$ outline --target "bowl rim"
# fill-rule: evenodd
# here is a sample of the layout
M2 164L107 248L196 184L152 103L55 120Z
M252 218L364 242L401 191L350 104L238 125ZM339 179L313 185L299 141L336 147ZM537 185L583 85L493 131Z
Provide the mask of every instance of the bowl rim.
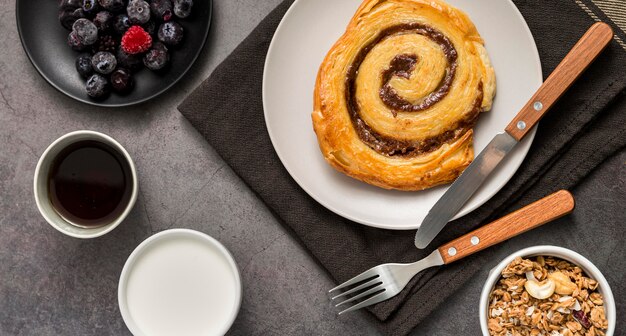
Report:
M216 239L205 233L191 229L181 228L175 228L159 232L147 238L136 247L127 259L121 272L118 284L118 304L120 312L125 323L130 332L136 336L146 336L143 332L137 325L131 315L126 297L128 281L132 270L138 258L153 245L165 239L174 238L171 236L186 236L193 239L199 239L218 250L229 264L234 276L236 284L235 305L229 317L228 321L224 322L217 334L225 334L232 326L240 310L243 297L243 286L240 271L233 256L227 248L220 242Z
M608 323L608 328L605 336L613 336L616 322L616 305L612 291L608 282L601 272L590 260L578 253L572 250L563 247L550 245L539 245L525 248L512 253L503 259L489 271L489 274L484 284L480 295L479 310L480 325L483 336L489 336L488 325L487 323L488 319L487 314L489 299L489 294L501 276L501 271L518 256L523 257L536 256L540 255L557 257L573 263L580 267L589 276L600 283L598 287L604 298L604 302L605 312Z
M31 51L23 37L22 24L20 17L20 2L25 0L16 0L15 5L15 12L16 24L21 45L26 54L29 61L37 71L38 74L50 85L63 94L77 101L93 106L109 108L133 106L141 104L151 100L161 95L172 88L176 84L185 76L196 62L198 58L204 49L212 25L213 5L213 0L201 0L208 2L208 21L207 28L204 33L201 44L193 58L181 74L165 87L146 97L132 101L115 104L108 104L101 101L85 99L74 95L68 91L63 89L52 80L35 61Z

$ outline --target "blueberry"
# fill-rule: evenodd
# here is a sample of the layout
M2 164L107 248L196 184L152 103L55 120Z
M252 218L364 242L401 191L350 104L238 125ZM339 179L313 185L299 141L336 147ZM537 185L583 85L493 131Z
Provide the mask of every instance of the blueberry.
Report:
M105 9L112 12L115 12L123 10L125 8L125 4L123 0L98 0L99 4Z
M111 75L111 84L113 91L124 94L129 92L133 89L134 85L134 80L130 71L125 69L116 69Z
M78 56L75 63L76 69L77 71L82 77L87 78L93 73L93 70L91 62L92 57L91 54L87 53L83 53Z
M83 8L77 8L73 9L66 9L59 12L59 20L62 26L68 30L72 30L73 25L78 19L86 17L85 16L85 15L82 9Z
M150 35L154 37L156 37L157 30L157 26L155 22L156 21L151 20L146 23L142 25L142 28Z
M95 24L99 32L104 32L108 31L111 27L113 20L113 14L112 14L108 11L101 11L96 14L96 15L93 20L94 26Z
M143 66L141 54L128 54L121 49L123 48L119 48L117 52L117 62L119 66L127 69L131 71L137 71Z
M146 67L152 70L159 70L163 68L168 64L169 60L169 55L167 47L161 42L156 42L150 50L146 54L143 59L143 62Z
M59 9L63 10L70 9L74 9L78 8L82 6L82 0L60 0L59 3Z
M157 18L164 21L169 21L172 16L172 4L171 0L153 0L150 4L150 8L153 15Z
M78 51L84 50L86 46L83 43L75 31L72 31L68 36L67 43L73 50Z
M129 19L127 15L123 14L119 14L121 15L116 16L113 21L113 28L116 33L122 35L130 28L131 24Z
M162 24L159 28L158 35L158 39L162 42L168 45L174 46L180 43L183 37L183 28L178 23L174 22L167 22Z
M94 70L102 74L109 74L114 71L117 65L117 61L115 57L112 53L108 52L97 52L92 58L92 66Z
M191 10L193 5L193 0L174 0L174 13L177 17L182 18L186 18L191 14Z
M84 45L91 45L95 43L98 39L98 30L94 23L84 18L79 19L73 24L72 29Z
M102 98L106 96L110 92L109 83L107 79L103 76L98 74L94 74L87 80L86 85L86 90L88 95L93 98Z
M142 0L130 0L130 1L127 7L127 13L130 20L132 24L144 24L150 20L150 5L146 1Z
M93 15L97 13L101 9L97 1L98 0L83 0L82 4L82 8L84 12L88 15Z

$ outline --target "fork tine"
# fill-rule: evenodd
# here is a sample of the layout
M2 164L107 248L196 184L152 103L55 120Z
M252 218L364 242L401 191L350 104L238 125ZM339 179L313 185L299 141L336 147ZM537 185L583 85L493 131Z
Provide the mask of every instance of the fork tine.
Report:
M379 278L379 276L375 276L375 277L368 281L356 287L335 296L331 298L331 301L336 299L342 296L347 295L362 289L375 285L381 284L382 282Z
M381 286L382 282L378 285L362 293L350 298L343 301L335 305L335 307L337 307L346 303L348 303L366 296L371 295L379 291L385 291L384 287Z
M379 276L374 270L374 268L373 268L366 271L341 284L330 290L329 289L329 293L342 288L359 282L364 280L368 280L370 278Z
M366 300L346 309L338 313L338 315L339 315L356 310L360 309L367 306L372 305L385 300L389 298L385 293L386 292L384 289L383 291L376 295Z

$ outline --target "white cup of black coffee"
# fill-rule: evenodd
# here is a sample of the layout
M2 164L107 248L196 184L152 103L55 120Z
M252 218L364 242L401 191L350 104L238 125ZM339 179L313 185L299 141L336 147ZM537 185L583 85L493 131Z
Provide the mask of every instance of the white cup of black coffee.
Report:
M37 165L34 178L34 193L37 206L41 214L52 227L67 235L78 238L95 238L110 232L124 220L135 204L137 196L137 179L135 166L128 152L114 139L104 134L92 131L82 130L69 133L54 141L44 152Z

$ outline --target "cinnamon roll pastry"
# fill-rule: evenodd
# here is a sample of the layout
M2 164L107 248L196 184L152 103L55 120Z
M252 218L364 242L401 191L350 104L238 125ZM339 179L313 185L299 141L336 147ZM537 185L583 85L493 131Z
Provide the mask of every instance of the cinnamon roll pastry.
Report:
M365 0L350 22L345 32L328 53L319 70L314 94L313 124L324 158L336 169L352 177L383 188L406 190L420 190L455 180L473 159L473 128L480 113L490 109L495 92L495 76L481 38L474 25L465 13L439 0Z

